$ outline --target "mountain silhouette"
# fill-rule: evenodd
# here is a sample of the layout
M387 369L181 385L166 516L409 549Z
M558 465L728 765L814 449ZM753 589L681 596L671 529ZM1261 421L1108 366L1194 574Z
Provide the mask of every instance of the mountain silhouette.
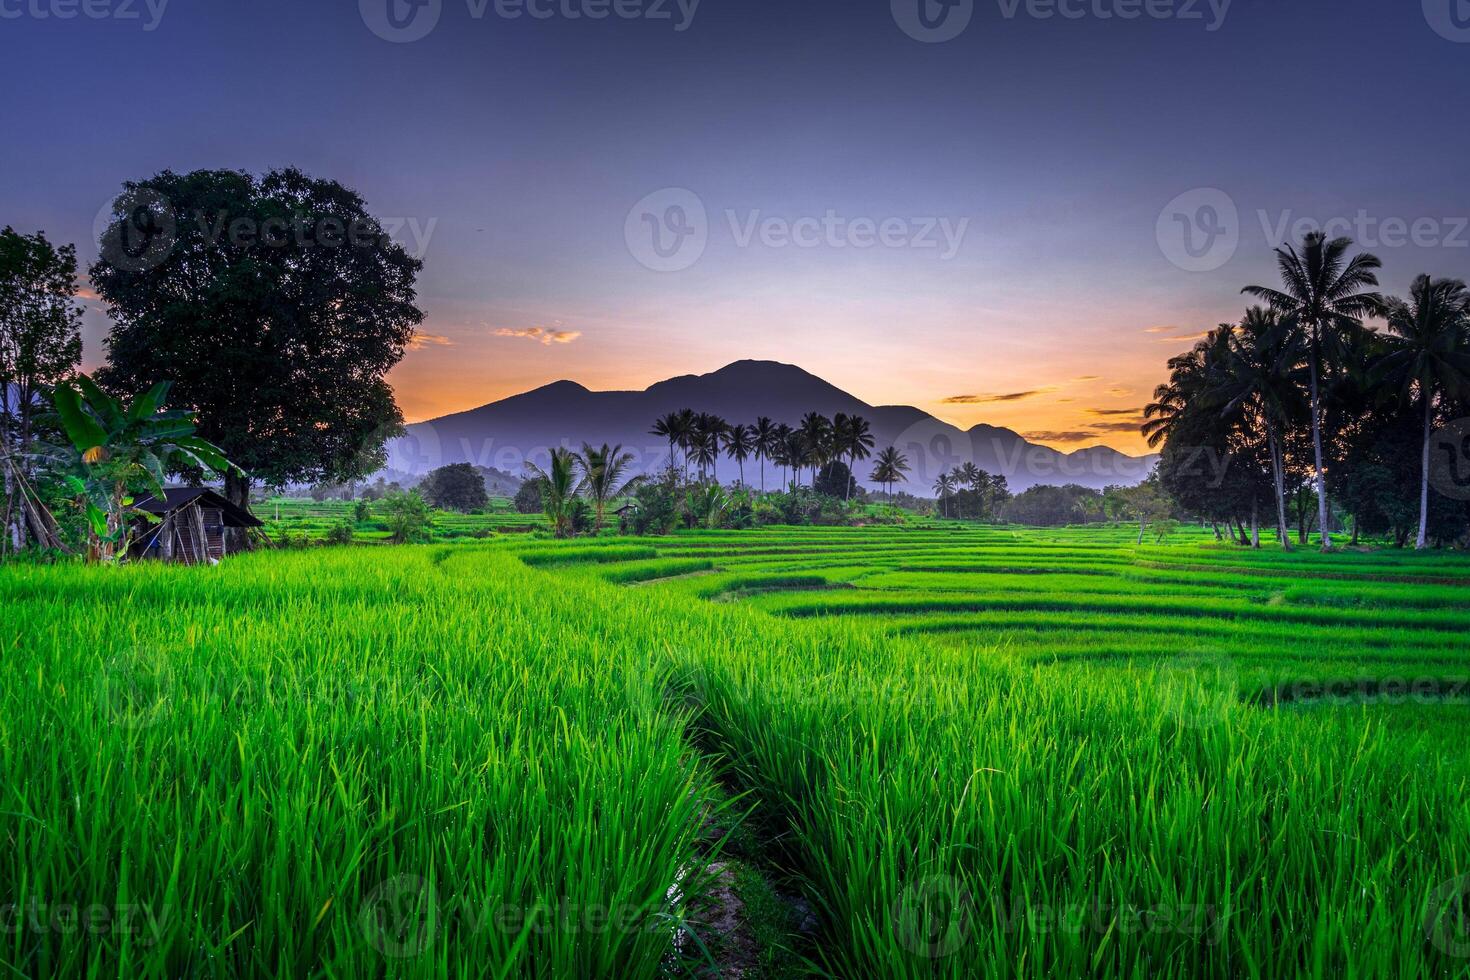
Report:
M859 414L870 421L877 448L894 445L910 459L909 481L897 488L928 497L937 474L970 461L987 472L1005 474L1013 493L1038 484L1074 483L1098 489L1113 484L1134 485L1146 477L1156 461L1156 456L1132 457L1102 445L1065 453L1029 442L1012 430L982 424L965 431L911 406L873 406L798 367L773 361L741 360L709 374L678 376L639 391L592 391L572 381L560 381L471 410L411 425L405 436L389 443L389 471L401 477L417 478L438 466L463 461L520 475L527 459L544 466L551 447L580 448L582 442L620 444L635 456L634 472L654 473L667 465L668 443L648 433L657 417L686 408L716 414L730 422L751 424L760 415L795 426L806 412ZM717 472L724 483L737 479L736 462L724 457ZM745 482L758 487L760 466L754 459L745 463ZM765 467L766 486L776 489L780 470L767 460ZM859 462L855 474L866 487L872 463Z

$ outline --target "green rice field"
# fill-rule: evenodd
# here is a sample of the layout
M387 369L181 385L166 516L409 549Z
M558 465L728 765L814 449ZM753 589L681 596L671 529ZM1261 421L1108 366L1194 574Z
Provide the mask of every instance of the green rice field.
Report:
M354 542L381 543L389 539L390 533L376 502L370 502L368 520L359 522L354 519L354 503L337 500L316 501L297 498L273 498L257 505L256 513L265 523L264 531L271 541L278 543L321 543L334 527L346 522L352 525ZM508 498L493 498L484 512L468 514L439 510L434 511L431 535L435 541L454 541L484 538L499 533L519 533L546 527L544 515L517 513Z
M255 553L212 567L16 566L0 569L5 670L0 688L0 961L12 975L422 977L1333 978L1470 976L1470 558L1450 553L1250 551L1189 529L1142 547L1128 527L1034 530L954 525L786 529L563 541L509 534L485 542Z

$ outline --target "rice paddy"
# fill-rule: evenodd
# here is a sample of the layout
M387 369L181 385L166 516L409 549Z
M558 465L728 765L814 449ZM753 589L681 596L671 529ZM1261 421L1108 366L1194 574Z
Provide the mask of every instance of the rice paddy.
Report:
M1249 551L1191 532L1139 547L1130 528L1040 530L936 525L931 527L787 528L561 542L515 535L481 543L254 554L214 568L11 567L0 571L7 670L0 688L0 882L0 960L18 974L640 977L733 975L720 869L731 867L746 911L769 907L743 977L1470 977L1470 761L1463 736L1470 718L1470 561L1453 553Z

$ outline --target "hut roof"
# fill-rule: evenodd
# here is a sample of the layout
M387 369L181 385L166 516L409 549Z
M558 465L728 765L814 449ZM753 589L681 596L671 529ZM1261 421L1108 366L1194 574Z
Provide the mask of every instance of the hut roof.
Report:
M165 488L162 501L150 494L135 501L135 507L161 517L198 501L204 506L218 509L222 512L223 525L227 527L260 527L263 523L215 491L208 488Z

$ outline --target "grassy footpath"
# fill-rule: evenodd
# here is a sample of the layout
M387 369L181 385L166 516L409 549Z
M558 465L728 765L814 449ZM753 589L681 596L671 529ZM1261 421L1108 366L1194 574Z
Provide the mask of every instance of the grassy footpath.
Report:
M1403 675L1452 679L1470 657L1454 627L1463 559L1255 554L1194 542L1136 550L1125 532L811 530L692 534L641 543L544 541L254 555L211 569L8 568L0 572L6 669L0 688L0 875L22 917L0 936L0 960L21 974L654 977L688 969L669 958L682 917L704 914L711 806L753 811L766 860L795 879L817 911L810 970L837 977L1438 977L1470 975L1470 942L1439 914L1470 894L1470 809L1464 704L1436 697L1308 699L1264 707L1248 696L1263 678L1353 677L1386 657ZM107 928L66 928L65 907L105 909ZM1201 617L1190 603L1224 605Z

